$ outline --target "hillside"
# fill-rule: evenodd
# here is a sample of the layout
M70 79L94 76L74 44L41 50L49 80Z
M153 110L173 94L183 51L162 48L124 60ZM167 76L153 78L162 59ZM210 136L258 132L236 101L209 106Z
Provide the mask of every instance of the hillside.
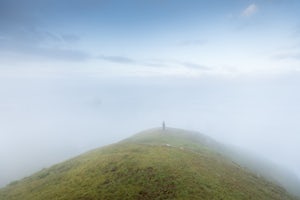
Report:
M215 150L221 146L207 137L191 132L175 129L168 129L164 131L157 129L152 129L138 134L132 137L112 145L93 150L77 157L44 170L22 180L14 182L0 190L0 200L41 200L48 199L67 200L122 199L224 199L260 199L269 200L297 199L290 195L281 187L251 172Z

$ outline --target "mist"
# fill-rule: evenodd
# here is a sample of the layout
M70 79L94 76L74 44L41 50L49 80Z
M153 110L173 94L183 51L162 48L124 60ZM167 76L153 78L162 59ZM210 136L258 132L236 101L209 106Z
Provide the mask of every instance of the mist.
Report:
M300 117L300 95L298 91L300 84L300 25L299 8L300 2L292 0L286 1L204 1L134 1L83 1L79 0L35 1L0 0L0 187L21 178L92 149L117 142L143 130L160 126L164 120L167 127L171 127L197 131L209 136L222 143L245 149L253 154L285 168L300 177L300 129L298 121Z
M300 160L298 155L300 138L297 120L300 116L299 95L296 91L299 84L299 74L282 77L260 78L235 78L229 79L209 77L187 79L183 78L133 78L103 79L79 76L36 78L30 77L2 78L0 87L1 93L0 107L1 131L1 186L18 179L89 150L116 142L130 136L139 131L154 127L160 126L162 121L166 121L167 126L199 131L223 143L240 147L286 168L300 176Z

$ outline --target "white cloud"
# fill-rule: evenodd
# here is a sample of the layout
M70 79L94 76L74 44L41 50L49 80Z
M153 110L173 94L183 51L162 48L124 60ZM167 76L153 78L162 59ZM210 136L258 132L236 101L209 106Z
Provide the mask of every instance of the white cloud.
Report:
M245 9L243 10L242 15L242 16L246 17L249 17L256 13L258 10L258 6L256 4L252 4L250 5Z

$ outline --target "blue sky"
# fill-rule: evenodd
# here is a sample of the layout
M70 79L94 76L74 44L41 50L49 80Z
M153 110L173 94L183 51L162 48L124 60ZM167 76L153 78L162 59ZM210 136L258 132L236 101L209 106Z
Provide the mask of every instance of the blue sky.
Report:
M108 0L0 0L0 123L0 186L75 155L96 147L117 141L141 130L160 125L164 119L169 126L200 131L223 142L244 148L285 167L300 176L299 143L300 95L298 91L300 86L300 18L299 14L300 2L296 0L258 0L254 1L242 0L221 1L137 0L120 1Z
M119 75L149 75L149 70L151 75L200 76L204 74L232 76L243 74L268 73L282 73L298 71L300 42L300 25L298 13L299 2L295 1L266 0L254 1L184 1L85 1L14 1L1 1L1 24L0 32L2 63L6 64L37 66L42 64L36 60L46 59L47 63L55 61L56 65L72 65L74 61L81 61L81 66L101 75L105 74L114 76ZM21 64L13 58L18 55L27 60L25 64L23 59Z

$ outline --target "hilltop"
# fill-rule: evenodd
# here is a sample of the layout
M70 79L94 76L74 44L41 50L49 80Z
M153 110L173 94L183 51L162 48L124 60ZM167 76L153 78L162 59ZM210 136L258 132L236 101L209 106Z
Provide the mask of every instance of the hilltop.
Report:
M285 199L289 200L296 199L282 187L252 172L234 161L220 151L224 146L199 133L169 128L165 130L153 129L142 132L120 142L91 151L69 160L38 172L31 176L15 182L0 190L0 200L40 200L49 199L68 200L121 199L237 199L248 199L281 200Z

